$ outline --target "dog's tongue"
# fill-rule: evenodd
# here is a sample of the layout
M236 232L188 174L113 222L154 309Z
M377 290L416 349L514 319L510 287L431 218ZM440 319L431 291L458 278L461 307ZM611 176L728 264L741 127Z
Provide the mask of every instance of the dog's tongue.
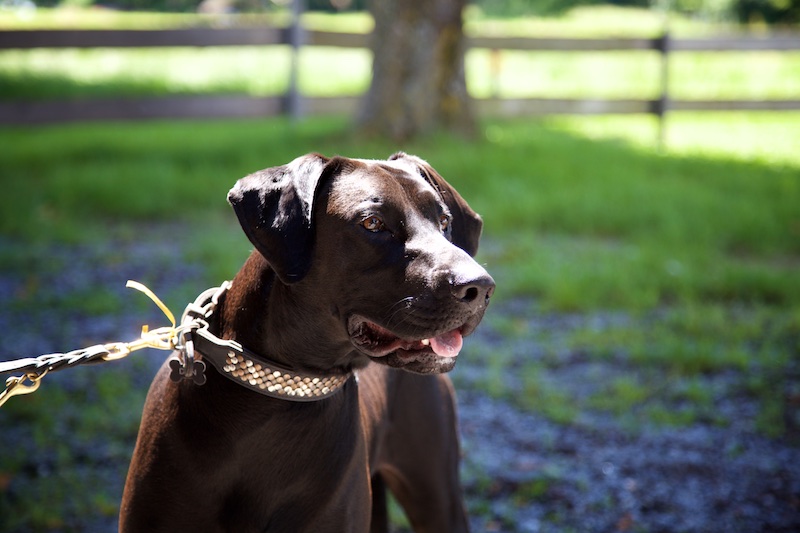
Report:
M456 357L459 353L463 344L463 338L461 332L457 329L429 339L431 348L437 355L444 357Z

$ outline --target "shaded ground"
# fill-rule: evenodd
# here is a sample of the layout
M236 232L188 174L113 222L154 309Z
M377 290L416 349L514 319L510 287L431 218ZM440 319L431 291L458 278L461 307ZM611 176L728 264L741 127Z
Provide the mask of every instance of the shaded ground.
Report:
M747 393L747 372L731 370L703 373L693 377L692 386L706 392L703 396L686 394L684 381L635 366L623 358L597 358L566 342L574 330L589 327L599 330L632 318L617 313L573 315L536 312L528 300L493 303L491 317L467 343L453 376L459 395L464 454L463 474L474 531L646 531L739 532L800 530L800 451L796 437L796 411L787 411L787 430L773 439L758 429L759 400ZM64 371L47 377L36 395L13 399L0 413L0 531L112 531L146 387L165 353L147 352L110 365ZM142 295L124 288L126 279L141 280L163 297L174 312L213 282L196 266L182 264L180 250L157 238L147 245L117 243L113 246L37 248L0 240L0 329L6 333L0 360L84 347L99 342L134 339L141 325L162 326L166 321ZM606 386L632 377L641 383L664 382L657 395L663 423L653 423L653 397L632 395L629 405L597 408ZM525 325L510 331L499 318L512 319ZM798 380L782 376L779 387L794 386Z

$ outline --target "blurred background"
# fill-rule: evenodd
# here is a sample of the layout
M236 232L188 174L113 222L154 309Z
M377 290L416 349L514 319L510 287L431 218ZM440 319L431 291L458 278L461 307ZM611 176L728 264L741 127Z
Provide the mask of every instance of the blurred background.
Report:
M478 257L499 283L482 327L468 340L452 376L459 394L464 455L463 476L474 531L693 531L716 532L797 531L800 527L800 4L797 0L637 0L613 2L570 0L305 0L114 0L0 0L0 331L0 361L137 338L143 324L166 326L166 320L150 301L124 286L129 278L148 284L176 314L201 291L232 277L251 250L224 198L236 178L309 152L383 159L399 149L424 157L482 214L486 226ZM113 531L147 386L167 354L148 350L114 363L51 373L34 395L13 398L0 409L0 532ZM393 503L393 530L409 530L401 510Z

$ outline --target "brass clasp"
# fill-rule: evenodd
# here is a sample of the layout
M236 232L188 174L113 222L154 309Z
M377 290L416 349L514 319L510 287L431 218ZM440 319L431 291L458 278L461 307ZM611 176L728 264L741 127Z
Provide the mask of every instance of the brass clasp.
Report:
M17 377L9 377L6 381L6 387L4 391L0 392L0 407L6 403L11 397L33 393L39 388L41 379L48 372L46 371L41 374L30 373ZM30 381L30 384L25 384L26 379Z

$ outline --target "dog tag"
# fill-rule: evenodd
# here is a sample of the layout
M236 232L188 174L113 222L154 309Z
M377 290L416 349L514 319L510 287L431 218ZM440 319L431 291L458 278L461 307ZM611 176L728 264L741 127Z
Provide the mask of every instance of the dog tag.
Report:
M184 372L185 372L183 366L181 362L178 358L171 358L169 362L169 366L171 370L170 375L170 380L176 383L182 381Z
M193 360L191 367L191 372L187 372L186 368L178 358L171 358L168 364L171 370L169 378L174 382L179 382L185 379L190 379L197 385L204 385L207 379L205 374L206 366L203 361Z
M206 384L206 379L205 372L206 366L203 361L194 360L192 365L193 367L192 378L195 384L199 386Z

